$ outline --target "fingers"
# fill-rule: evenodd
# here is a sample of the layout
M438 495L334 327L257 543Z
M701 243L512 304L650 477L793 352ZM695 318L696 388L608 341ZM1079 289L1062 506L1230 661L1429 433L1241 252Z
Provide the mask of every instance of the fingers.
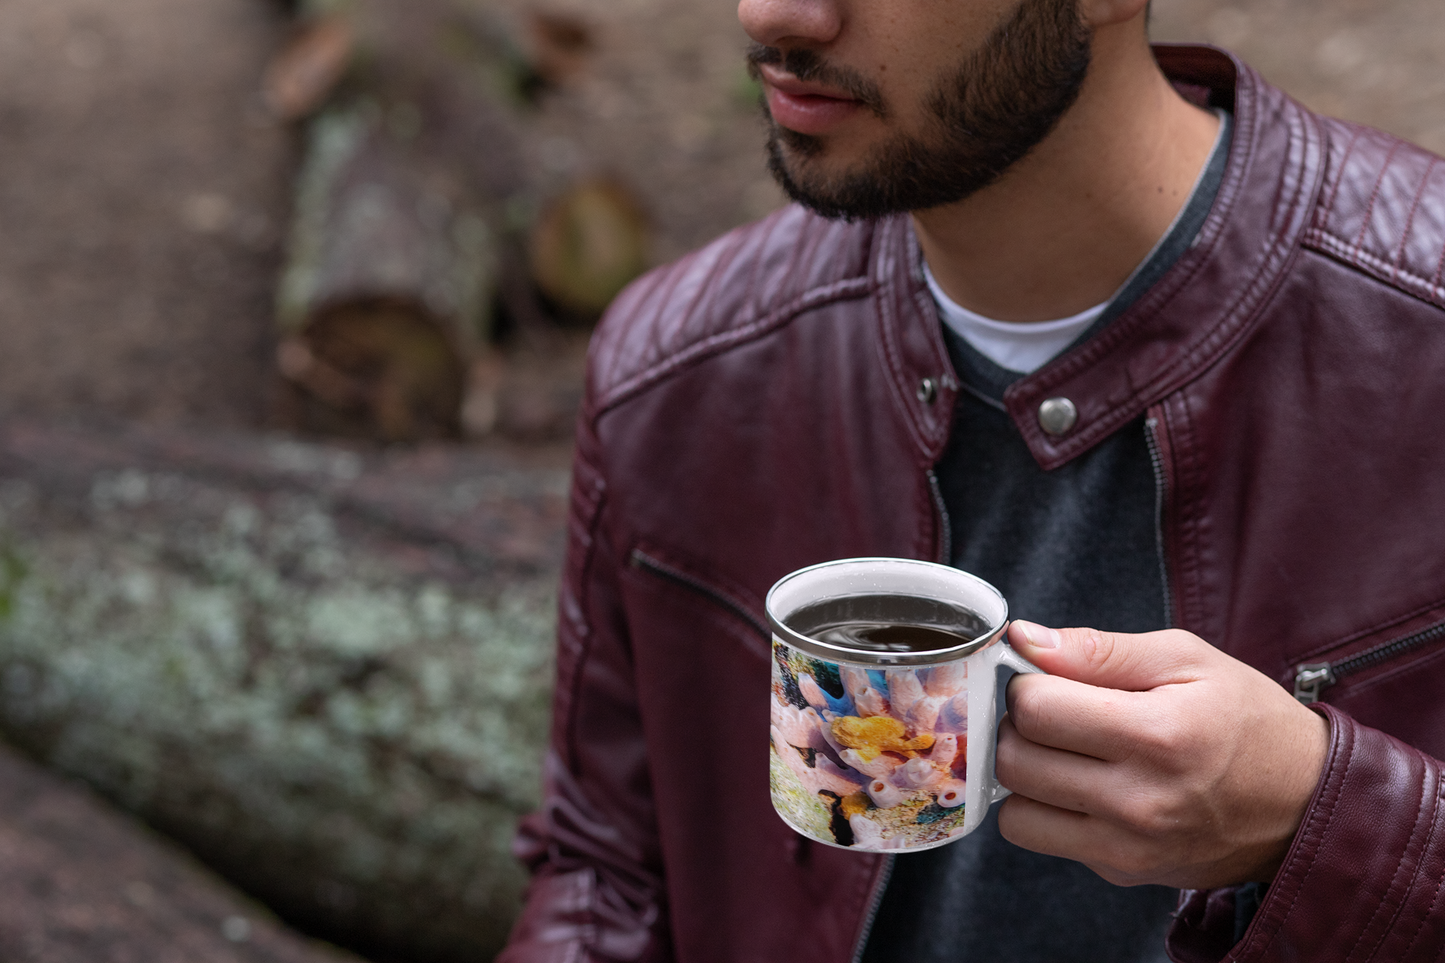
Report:
M1009 842L1032 851L1079 861L1080 842L1088 837L1095 828L1098 821L1083 813L1053 806L1016 793L1004 801L998 814L1000 832Z
M1138 838L1093 816L1058 808L1024 796L1014 795L1005 800L998 813L1000 834L1012 843L1026 849L1079 862L1112 884L1122 886L1163 882L1170 878L1172 868L1161 864Z
M1081 813L1097 813L1106 799L1113 774L1109 763L1094 757L1041 745L1022 736L1008 716L1000 723L995 773L1000 783L1013 792L1060 809Z
M1011 680L1008 692L1009 713L999 726L996 773L1000 782L1014 792L999 815L1004 836L1024 847L1080 861L1115 883L1154 882L1195 889L1272 877L1294 837L1325 764L1329 736L1327 724L1268 677L1181 631L1124 636L1085 630L1050 631L1028 623L1014 623L1011 642L1027 658L1053 675L1024 674Z
M1010 722L1025 739L1036 744L1109 761L1118 761L1133 757L1153 742L1167 740L1170 731L1167 720L1159 716L1158 699L1146 692L1129 692L1098 687L1058 676L1020 675L1010 681L1006 694Z
M1161 685L1196 681L1202 667L1221 653L1188 632L1172 630L1142 634L1111 633L1085 628L1051 629L1018 619L1009 627L1009 641L1020 654L1048 673L1097 686L1133 691L1145 691Z

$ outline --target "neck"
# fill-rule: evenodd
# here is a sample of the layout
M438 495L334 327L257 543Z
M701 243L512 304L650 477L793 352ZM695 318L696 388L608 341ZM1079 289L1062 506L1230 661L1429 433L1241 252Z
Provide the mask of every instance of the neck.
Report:
M956 302L988 318L1025 323L1067 317L1106 301L1125 281L1166 232L1186 202L1212 150L1220 126L1217 117L1182 100L1162 74L1148 48L1141 23L1132 21L1096 30L1092 65L1077 102L1045 140L994 184L961 202L912 214L922 251L940 287Z

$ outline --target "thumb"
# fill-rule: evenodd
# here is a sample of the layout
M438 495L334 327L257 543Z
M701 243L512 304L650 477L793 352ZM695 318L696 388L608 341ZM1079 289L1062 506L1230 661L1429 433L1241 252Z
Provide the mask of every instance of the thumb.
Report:
M1009 627L1008 638L1015 651L1047 673L1096 686L1131 691L1145 691L1164 685L1194 681L1201 677L1203 668L1217 651L1196 636L1178 629L1141 634L1110 633L1088 628L1051 629L1031 622L1016 620Z

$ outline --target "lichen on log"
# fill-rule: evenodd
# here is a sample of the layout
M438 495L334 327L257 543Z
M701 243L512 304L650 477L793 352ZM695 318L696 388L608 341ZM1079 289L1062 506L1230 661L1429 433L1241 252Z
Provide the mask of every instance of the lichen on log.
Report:
M407 157L407 151L385 127L378 106L364 102L351 108L328 110L310 123L304 168L299 176L288 261L279 285L277 315L283 339L279 360L283 374L337 409L366 411L382 437L392 440L456 433L467 365L488 338L497 271L496 241L485 219L454 190L447 190Z
M0 434L0 725L7 737L50 765L80 778L172 835L295 923L340 942L415 960L485 959L499 948L518 904L524 876L508 852L516 817L536 806L549 691L556 549L508 548L528 526L503 517L512 504L559 525L566 471L513 466L478 476L471 465L433 466L423 505L443 504L429 529L402 488L387 494L395 478L421 474L415 460L396 470L349 452L292 443L191 440L126 464L105 436ZM470 544L448 544L445 531L478 533Z

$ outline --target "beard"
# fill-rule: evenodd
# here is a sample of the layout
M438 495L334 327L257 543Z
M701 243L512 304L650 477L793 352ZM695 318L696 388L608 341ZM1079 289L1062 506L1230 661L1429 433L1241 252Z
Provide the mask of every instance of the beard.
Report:
M926 98L924 131L894 134L851 169L830 176L811 164L827 151L824 139L778 127L762 103L770 128L767 149L769 169L789 197L826 218L869 219L958 202L988 186L1044 139L1076 101L1091 61L1091 35L1078 14L1076 0L1025 0L1011 18L991 33L982 46L941 78ZM800 80L821 82L842 90L883 121L893 114L876 84L852 69L830 65L811 49L787 50L755 45L747 52L750 70L756 79L759 64L778 64Z

